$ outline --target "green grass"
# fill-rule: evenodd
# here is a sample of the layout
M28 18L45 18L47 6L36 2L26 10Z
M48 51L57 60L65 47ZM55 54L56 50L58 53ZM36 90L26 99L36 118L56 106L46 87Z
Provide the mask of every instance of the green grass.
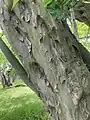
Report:
M44 110L43 103L41 101L33 91L29 88L25 86L26 87L15 87L7 89L3 89L1 85L0 86L0 120L49 120L48 117L47 113ZM17 84L16 82L15 85Z

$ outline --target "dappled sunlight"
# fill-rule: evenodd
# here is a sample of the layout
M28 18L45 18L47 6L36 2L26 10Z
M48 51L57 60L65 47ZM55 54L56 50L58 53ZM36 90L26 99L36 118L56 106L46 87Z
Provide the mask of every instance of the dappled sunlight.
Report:
M0 103L0 107L2 110L6 109L4 110L8 109L9 106L9 109L16 108L14 107L19 107L23 105L23 103L26 104L30 104L28 103L34 104L39 102L40 103L42 102L40 100L37 96L30 88L26 87L20 87L16 88L13 88L5 90L4 89L1 95L0 96L0 100L1 98ZM3 98L3 102L2 100ZM4 103L4 107L3 105Z
M0 84L0 120L25 120L23 119L28 120L48 120L47 117L47 115L45 113L42 101L41 101L37 95L29 88L27 86L23 87L15 87L7 89L2 89L2 87Z

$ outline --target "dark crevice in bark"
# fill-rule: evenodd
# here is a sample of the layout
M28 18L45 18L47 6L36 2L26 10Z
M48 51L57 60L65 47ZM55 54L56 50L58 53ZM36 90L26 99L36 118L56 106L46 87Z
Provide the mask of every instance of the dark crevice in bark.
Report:
M67 40L67 44L70 39L71 39L72 43L72 45L76 50L80 58L81 56L83 61L84 62L90 72L90 52L77 40L76 39L76 38L72 33L69 28L68 26L69 33L71 34L71 38L70 38L65 39ZM71 50L71 47L70 48Z
M76 39L73 34L72 34L74 38L74 39L77 43L77 49L79 52L80 57L81 56L83 61L87 67L90 72L90 53L82 44L77 41L76 40Z

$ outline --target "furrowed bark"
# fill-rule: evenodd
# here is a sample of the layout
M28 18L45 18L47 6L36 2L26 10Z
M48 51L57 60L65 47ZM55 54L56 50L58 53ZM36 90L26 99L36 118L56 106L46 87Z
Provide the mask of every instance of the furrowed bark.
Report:
M79 53L82 58L82 59L85 64L87 68L90 71L90 52L81 43L80 44L78 40L76 40L75 36L71 33L71 31L69 30L70 31L71 37L73 42L73 45L75 45L79 51ZM68 28L69 29L69 28Z
M50 113L51 119L52 120L89 120L90 116L90 101L90 74L88 70L81 57L79 48L78 43L74 36L71 33L66 23L59 21L54 20L44 9L40 4L40 0L33 1L27 0L23 0L23 2L18 3L13 11L8 12L7 8L4 5L2 8L2 13L0 14L2 19L0 19L3 29L6 35L8 40L13 47L21 57L22 59L22 63L25 69L30 76L34 87L38 93L38 94L45 104L49 113Z
M76 6L74 8L75 14L75 18L81 22L83 22L89 26L90 26L90 3L84 3L80 1L81 2L78 2Z

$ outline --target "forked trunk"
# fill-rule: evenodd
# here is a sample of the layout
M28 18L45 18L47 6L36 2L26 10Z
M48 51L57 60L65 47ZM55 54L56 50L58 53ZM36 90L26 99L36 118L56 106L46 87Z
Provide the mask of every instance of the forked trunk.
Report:
M31 82L28 82L28 85L32 83L32 87L36 90L38 94L45 104L49 113L50 113L51 119L52 120L89 120L90 118L90 74L80 55L80 50L78 46L78 43L74 36L71 33L66 23L61 21L56 21L43 9L42 4L40 7L40 1L38 0L37 1L23 0L23 2L18 3L14 9L13 11L8 12L7 8L4 6L2 6L1 19L1 23L4 31L9 42L17 52L21 59L23 65L25 69L30 77Z

